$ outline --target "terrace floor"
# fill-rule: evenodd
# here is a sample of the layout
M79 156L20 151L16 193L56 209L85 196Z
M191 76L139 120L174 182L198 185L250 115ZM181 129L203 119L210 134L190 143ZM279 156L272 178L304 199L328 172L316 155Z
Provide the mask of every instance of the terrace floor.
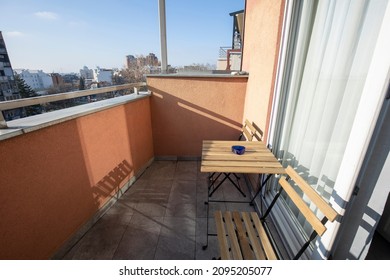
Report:
M207 174L200 172L200 161L155 161L142 175L78 242L64 257L64 259L99 259L108 260L113 259L184 260L211 259L219 256L216 236L209 236L209 247L205 250L201 249L206 241L206 207L204 203L207 199ZM235 200L244 199L230 182L225 181L222 187L213 194L212 199L218 199ZM225 209L230 208L242 210L253 210L248 203L210 203L210 213L217 209ZM210 232L216 233L213 219L209 217L210 227ZM243 178L241 181L242 189L248 192Z

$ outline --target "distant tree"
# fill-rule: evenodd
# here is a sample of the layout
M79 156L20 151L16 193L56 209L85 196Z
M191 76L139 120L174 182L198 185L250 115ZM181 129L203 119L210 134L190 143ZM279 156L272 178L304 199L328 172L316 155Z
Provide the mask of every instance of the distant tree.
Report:
M21 75L15 75L15 79L17 87L18 87L19 93L22 98L26 98L35 97L39 95L28 85L27 84L24 79L19 76ZM29 116L39 114L42 112L42 106L40 105L33 105L24 108L26 113L26 116Z
M80 77L79 86L79 90L85 90L85 79L82 77Z
M122 80L123 83L134 83L139 81L137 79L138 69L122 69L120 72L120 73Z
M22 98L23 98L35 97L39 95L28 85L27 84L24 79L19 76L21 75L15 75L15 80L20 94Z

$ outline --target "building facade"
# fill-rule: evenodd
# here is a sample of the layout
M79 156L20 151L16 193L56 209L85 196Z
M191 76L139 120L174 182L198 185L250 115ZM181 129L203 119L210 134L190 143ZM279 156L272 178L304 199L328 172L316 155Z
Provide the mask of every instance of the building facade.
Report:
M62 76L58 73L51 73L50 75L52 78L53 86L56 87L60 87L64 85L64 81Z
M15 68L15 73L19 75L26 83L28 85L33 89L36 90L40 90L47 89L53 86L53 81L51 75L46 73L41 70L16 69Z
M98 67L97 68L93 70L93 72L94 82L105 85L111 85L112 83L112 69L106 69Z
M12 69L10 60L8 54L3 36L0 30L0 101L19 99L20 97L16 84L13 71Z
M146 65L149 66L158 66L159 62L157 56L153 53L149 53L146 57Z
M20 98L20 96L16 83L9 56L7 50L5 42L0 30L0 101L4 101L18 99ZM10 120L15 118L19 118L22 114L22 109L16 109L14 110L9 110L4 113L4 120Z
M132 55L127 55L126 58L126 68L129 69L134 69L137 65L137 59Z

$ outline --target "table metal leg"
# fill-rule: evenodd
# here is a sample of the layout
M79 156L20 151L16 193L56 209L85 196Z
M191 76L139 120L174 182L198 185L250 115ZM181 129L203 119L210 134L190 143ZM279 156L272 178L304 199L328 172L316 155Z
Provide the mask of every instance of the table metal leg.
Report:
M261 183L257 191L254 195L250 202L251 205L253 205L253 202L254 200L261 191L266 184L269 179L271 178L272 174L268 174L267 178Z
M245 197L246 197L245 193L242 191L239 185L239 181L237 179L238 184L231 179L230 176L233 173L223 173L225 176L222 180L222 181L218 183L219 184L215 186L215 181L219 178L222 173L220 173L214 180L211 176L210 182L211 180L212 182L208 188L209 192L209 196L213 196L212 195L222 184L227 179L231 182L238 191ZM236 177L236 178L240 179L239 178L238 176L234 174ZM210 191L211 189L211 193Z

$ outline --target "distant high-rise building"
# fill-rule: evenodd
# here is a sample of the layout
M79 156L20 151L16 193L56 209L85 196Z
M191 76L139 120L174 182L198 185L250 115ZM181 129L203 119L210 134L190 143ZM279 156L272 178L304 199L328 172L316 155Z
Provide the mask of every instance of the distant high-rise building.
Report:
M136 57L132 55L127 55L126 58L126 67L129 69L133 69L140 68L149 67L153 66L156 67L160 64L159 63L157 56L153 53L149 53L146 57L142 55Z
M138 56L137 59L137 67L140 68L144 68L142 67L146 66L146 58L143 56Z
M80 69L80 77L84 79L84 83L86 88L89 88L94 81L94 73L93 69L90 69L86 66L84 66L83 69Z
M80 69L80 77L84 78L86 80L92 80L94 76L94 72L91 68L90 70L87 66L84 66L83 69Z
M55 87L59 87L63 85L64 83L63 77L58 73L51 73L50 75L52 79L53 85Z
M0 30L0 101L12 100L21 98L17 87L13 71L11 64L6 47L4 39ZM16 109L14 110L8 110L4 112L4 116L5 120L9 120L21 117L22 113L22 109Z
M16 84L11 64L6 47L2 34L0 30L0 101L19 99L20 97Z
M127 55L126 58L126 68L131 69L135 68L135 67L137 64L137 59L132 55Z
M158 66L158 60L157 56L153 53L148 53L150 54L146 56L146 65L151 66Z

